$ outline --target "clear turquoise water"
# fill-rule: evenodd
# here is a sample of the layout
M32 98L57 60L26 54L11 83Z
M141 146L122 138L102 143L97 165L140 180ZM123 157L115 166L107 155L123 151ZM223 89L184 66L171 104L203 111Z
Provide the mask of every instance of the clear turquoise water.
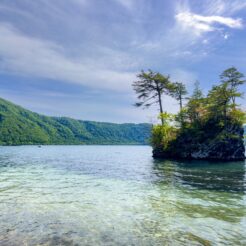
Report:
M163 161L154 161L151 157L151 148L147 146L47 146L40 148L36 146L26 146L24 147L0 147L0 245L129 245L246 245L246 178L244 162L230 163L187 162Z

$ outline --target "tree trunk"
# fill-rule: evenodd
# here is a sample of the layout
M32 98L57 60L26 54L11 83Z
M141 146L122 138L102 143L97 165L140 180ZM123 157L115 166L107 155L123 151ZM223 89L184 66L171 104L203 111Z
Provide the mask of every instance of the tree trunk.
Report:
M183 108L182 100L182 97L179 98L180 109L181 123L182 127L184 123L182 108Z
M162 104L161 93L159 89L158 92L158 99L160 112L162 125L164 125L164 119L162 117L163 111Z
M231 91L235 90L234 91L236 90L236 86L235 83L232 82L231 89ZM235 100L236 100L235 96L232 96L233 109L235 109Z
M183 106L182 102L182 98L181 97L179 98L180 104L180 113L182 110Z
M235 109L235 105L236 107L235 102L235 97L232 97L233 108Z
M224 106L224 129L228 128L227 127L227 109L225 104ZM226 134L227 136L227 133Z

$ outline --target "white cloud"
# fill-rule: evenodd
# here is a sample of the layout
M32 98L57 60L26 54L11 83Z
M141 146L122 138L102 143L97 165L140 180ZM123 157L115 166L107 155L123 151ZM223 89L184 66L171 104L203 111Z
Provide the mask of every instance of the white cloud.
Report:
M124 7L130 10L132 10L133 9L135 4L135 0L114 0L123 6Z
M132 89L130 85L135 78L135 73L121 71L105 66L105 64L98 64L96 60L88 61L88 59L75 59L65 56L63 48L55 43L23 35L11 26L6 24L0 26L0 71L5 72L17 73L18 74L58 80L67 82L80 84L88 87L106 89L121 91L127 91Z
M233 14L246 8L246 1L244 0L214 0L212 1L205 1L204 4L206 8L206 11L207 15L224 15L228 16L233 15Z
M201 60L216 49L216 44L218 44L221 39L227 39L233 36L230 32L234 29L243 29L244 25L243 20L237 15L238 11L243 10L246 6L245 0L216 0L212 1L206 0L202 1L199 5L190 5L190 1L183 0L185 1L177 1L175 4L175 10L174 14L175 24L171 32L166 36L171 36L171 40L174 41L169 43L171 47L176 43L177 48L175 49L173 53L175 57L188 58L193 61ZM195 6L196 10L192 7Z
M187 29L192 30L191 27L195 33L199 35L205 32L210 32L218 29L217 25L224 26L231 28L241 28L243 27L242 20L239 18L235 19L230 17L214 16L205 16L194 14L190 12L181 12L175 16L177 21L184 29Z
M229 37L229 35L227 34L225 34L223 35L224 39L228 39Z
M208 44L209 43L208 39L205 39L201 42L204 44Z
M190 86L194 84L194 83L197 79L197 74L196 74L193 72L185 70L180 68L176 68L171 71L171 75L174 75L172 76L171 76L171 80L176 81L182 82L186 84L188 86Z

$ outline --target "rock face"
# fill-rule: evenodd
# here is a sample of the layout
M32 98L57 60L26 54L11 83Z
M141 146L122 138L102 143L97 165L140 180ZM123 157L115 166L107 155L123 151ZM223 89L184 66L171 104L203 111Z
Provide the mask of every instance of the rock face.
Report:
M244 134L244 130L241 126L232 125L225 131L221 132L216 136L208 138L204 138L202 142L201 140L198 141L191 136L187 136L187 134L180 136L173 142L168 150L164 150L160 147L153 149L153 158L163 158L186 159L208 160L223 161L238 161L245 160L245 151Z

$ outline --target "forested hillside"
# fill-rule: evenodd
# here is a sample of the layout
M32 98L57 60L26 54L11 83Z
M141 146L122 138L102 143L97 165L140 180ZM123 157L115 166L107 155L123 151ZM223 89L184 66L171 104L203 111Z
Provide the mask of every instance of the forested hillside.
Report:
M118 124L76 120L64 117L49 117L38 114L25 109L10 102L0 98L0 145L10 145L33 144L148 144L148 140L150 136L151 128L151 124L133 124L129 123L125 124Z

